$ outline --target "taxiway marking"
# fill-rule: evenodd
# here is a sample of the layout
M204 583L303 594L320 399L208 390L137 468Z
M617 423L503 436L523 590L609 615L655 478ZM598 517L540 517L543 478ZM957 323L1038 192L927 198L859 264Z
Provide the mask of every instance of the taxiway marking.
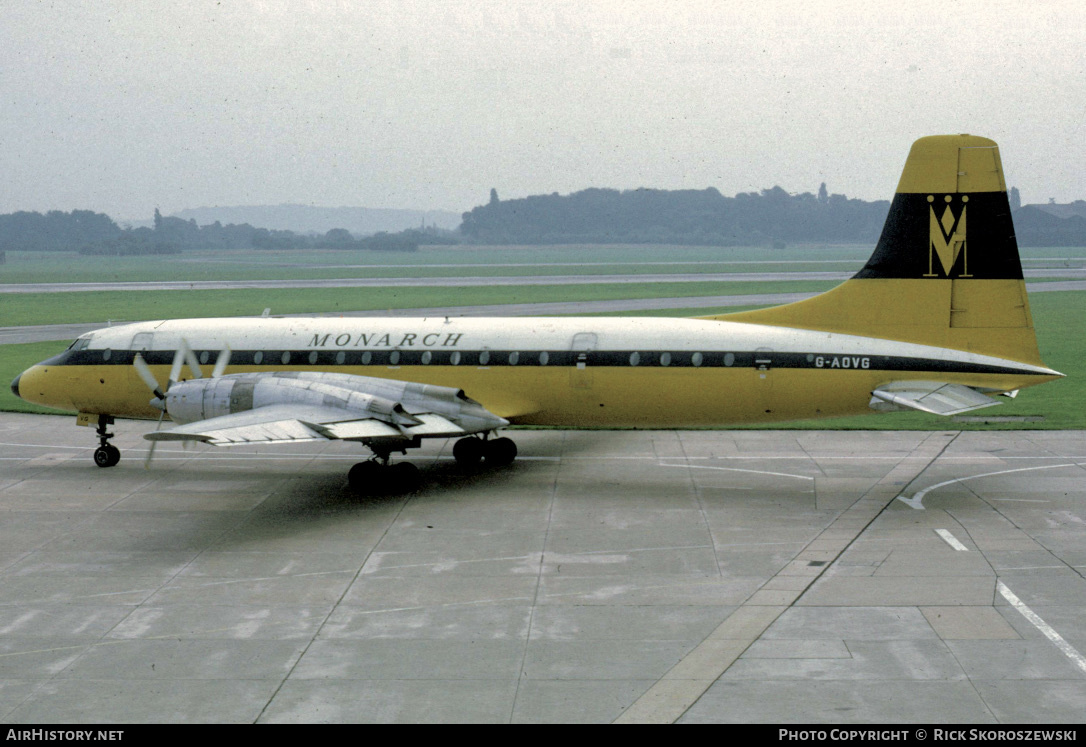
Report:
M1079 669L1086 673L1086 658L1072 646L1049 625L1018 598L1003 582L999 581L996 586L1001 595L1032 624L1060 649Z
M910 499L902 495L896 497L914 509L923 510L922 499L930 492L939 488L956 483L979 478L1013 473L1067 467L1082 467L1082 463L1069 463L1065 464L1037 466L992 472L958 478L942 482L915 493Z
M957 551L968 551L968 548L963 545L951 532L945 529L936 529L935 532L954 549Z

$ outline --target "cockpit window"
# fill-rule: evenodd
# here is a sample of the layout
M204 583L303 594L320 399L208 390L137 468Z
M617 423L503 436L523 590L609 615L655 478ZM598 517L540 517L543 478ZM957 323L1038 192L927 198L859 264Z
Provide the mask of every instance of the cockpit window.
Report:
M70 345L68 349L70 351L79 351L85 349L89 345L91 341L90 337L86 337L82 338L79 338Z

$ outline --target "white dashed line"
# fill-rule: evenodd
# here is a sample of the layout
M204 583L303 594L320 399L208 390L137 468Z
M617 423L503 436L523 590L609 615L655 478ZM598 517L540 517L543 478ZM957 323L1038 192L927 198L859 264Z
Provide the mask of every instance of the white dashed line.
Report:
M945 529L936 529L935 532L954 549L957 551L968 551L968 548L963 545L951 532Z

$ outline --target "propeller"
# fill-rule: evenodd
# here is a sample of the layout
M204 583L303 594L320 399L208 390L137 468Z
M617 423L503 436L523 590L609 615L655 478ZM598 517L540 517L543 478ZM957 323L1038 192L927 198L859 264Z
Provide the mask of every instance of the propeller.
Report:
M203 373L195 354L189 346L183 337L175 353L166 387L161 390L157 379L139 351L134 355L133 364L140 378L154 394L154 398L148 404L162 411L156 425L156 431L160 429L162 421L167 413L167 395L171 387L179 381L183 367L187 363L193 374L193 378L198 379L203 377ZM231 357L231 348L225 344L217 359L210 377L217 378L223 375ZM152 442L144 466L149 468L157 442Z

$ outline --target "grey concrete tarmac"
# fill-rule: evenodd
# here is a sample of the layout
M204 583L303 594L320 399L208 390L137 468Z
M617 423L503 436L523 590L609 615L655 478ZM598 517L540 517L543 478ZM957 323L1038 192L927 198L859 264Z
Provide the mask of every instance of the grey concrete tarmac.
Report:
M970 722L1080 722L1086 706L1086 432L512 431L522 454L508 469L465 473L449 457L450 443L435 442L410 455L425 475L426 486L414 495L359 499L348 491L344 474L362 450L343 443L233 449L159 448L150 469L144 469L146 423L122 422L113 427L123 460L105 471L91 463L94 431L74 426L74 418L3 413L0 427L0 718L10 723L203 722Z

